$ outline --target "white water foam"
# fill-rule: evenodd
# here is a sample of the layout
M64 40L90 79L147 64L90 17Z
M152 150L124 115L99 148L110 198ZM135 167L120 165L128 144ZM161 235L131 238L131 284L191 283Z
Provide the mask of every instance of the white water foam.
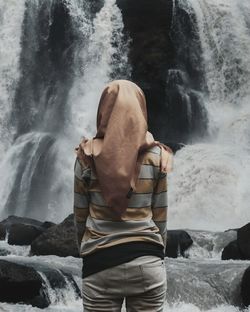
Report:
M9 255L24 256L28 256L30 252L30 245L25 245L21 246L15 245L11 245L7 243L7 238L4 240L0 240L0 254L2 253L1 251L7 251L5 252ZM6 260L6 257L5 258Z
M200 280L196 278L200 275L195 273L196 279L195 278L196 283L200 282L202 284L208 275L212 276L212 271L203 271L202 267L206 268L210 266L221 266L224 272L220 278L223 283L224 287L228 287L226 282L224 283L223 274L226 274L229 284L235 277L234 265L238 273L250 264L242 261L234 261L228 262L229 266L234 273L229 274L226 269L227 262L204 260L199 262L195 260L179 259L167 259L168 271L168 278L171 282L171 277L175 281L172 286L178 288L181 282L181 278L185 278L183 272L189 272L189 283L191 283L194 277L192 271L199 271L201 275ZM4 259L33 267L37 270L42 272L44 267L48 266L53 270L62 270L66 273L72 274L80 290L82 281L81 276L81 272L82 260L77 258L71 257L45 256L37 256L27 257L10 255L6 257L0 257L0 259ZM47 284L50 300L51 298L52 303L49 307L44 309L44 311L51 312L61 311L70 312L74 312L82 309L82 299L76 299L75 292L70 284L67 285L65 289L59 289L55 291L50 288L49 282L45 276L41 274ZM202 309L192 304L183 303L178 300L171 304L166 304L164 311L177 312L198 312L202 311L207 312L239 312L239 308L228 305L219 305L218 307L209 309ZM14 304L0 303L0 311L26 312L29 311L40 311L40 309L22 304ZM183 295L188 284L186 284L180 287ZM215 284L209 285L216 291L216 280ZM121 311L125 312L125 308Z
M75 301L78 302L77 297L75 292L72 286L68 280L64 277L66 287L62 289L57 289L52 287L49 281L49 280L44 273L40 272L39 273L43 280L46 288L47 290L48 296L50 303L50 309L52 309L54 305L56 308L59 302L59 306L71 306L70 302L71 303Z
M215 259L220 260L221 258L223 249L232 241L236 240L237 236L237 232L233 230L232 231L220 232L203 231L187 230L188 234L192 237L193 243L185 252L185 256L189 259L201 260L202 259Z
M192 146L188 146L184 148L176 154L174 170L169 177L169 228L180 228L199 229L216 231L243 226L246 222L250 220L250 213L249 206L250 195L247 181L250 173L250 157L245 153L239 154L235 146L227 146L212 144L197 144Z

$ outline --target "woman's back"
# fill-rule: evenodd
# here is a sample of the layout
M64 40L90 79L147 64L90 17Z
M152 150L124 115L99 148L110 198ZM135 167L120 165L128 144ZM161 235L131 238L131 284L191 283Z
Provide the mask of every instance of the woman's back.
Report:
M167 205L167 185L166 174L160 173L160 157L161 150L157 145L144 153L138 179L136 183L136 187L129 200L127 209L119 219L113 211L106 203L102 195L99 182L93 171L86 165L77 159L75 166L75 199L74 206L77 223L86 222L86 228L80 242L80 255L84 256L98 250L120 244L131 242L151 242L163 246L165 241L166 233Z

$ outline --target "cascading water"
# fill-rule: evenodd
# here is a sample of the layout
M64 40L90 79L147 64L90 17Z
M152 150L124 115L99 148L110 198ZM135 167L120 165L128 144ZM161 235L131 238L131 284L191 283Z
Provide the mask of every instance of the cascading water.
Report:
M76 48L76 58L74 66L74 80L68 97L66 109L68 113L68 118L64 126L64 136L59 137L58 142L58 150L61 152L57 154L56 170L57 176L55 176L53 187L59 190L60 198L57 198L57 204L52 207L50 214L64 206L63 215L72 211L72 177L74 158L74 147L78 145L82 136L94 136L96 122L95 117L98 103L101 92L105 84L113 77L123 78L129 76L129 67L127 57L127 48L122 34L123 26L121 13L115 3L115 0L106 0L102 8L91 21L90 17L89 7L84 4L80 1L74 0L66 2L73 20L73 27L77 27L76 31L81 39Z
M28 215L32 217L41 219L44 218L44 206L49 205L46 196L48 192L48 185L50 176L51 164L46 160L50 158L50 148L53 143L53 139L47 134L31 132L18 138L17 138L14 145L10 148L0 166L0 172L6 177L5 182L2 186L0 191L1 203L8 213L9 214L22 214L23 216ZM43 167L43 171L37 171L39 167ZM27 210L32 206L32 210Z
M242 1L188 0L176 0L175 5L191 15L194 26L198 34L202 50L202 56L205 81L203 92L204 104L208 113L209 121L209 143L202 142L185 148L176 155L174 172L170 178L169 187L170 204L169 223L171 227L200 228L200 229L221 230L244 225L250 219L248 179L250 172L250 158L249 154L250 142L250 121L249 117L250 103L249 83L250 79L250 51L249 15L245 14L250 11L250 4L246 1ZM183 215L188 216L184 220Z
M39 1L29 2L25 9L24 1L13 2L8 7L1 2L2 17L1 40L8 42L2 45L1 56L8 55L7 62L1 61L2 88L1 99L1 109L5 117L1 119L2 151L6 145L4 137L12 141L4 120L12 114L13 119L8 123L8 128L16 127L14 134L18 137L17 129L23 129L35 135L25 134L25 138L16 140L1 162L1 175L7 178L1 180L1 211L3 216L13 213L46 219L47 215L58 220L71 210L71 192L73 148L78 142L81 135L94 135L95 114L99 96L104 84L113 76L129 77L126 48L122 32L123 27L121 13L113 0L107 0L92 21L89 6L82 1L73 0L64 3L69 10L70 24L77 39L74 49L73 74L70 79L69 92L63 107L59 109L57 98L64 96L58 87L54 89L44 81L44 77L38 77L34 87L42 94L37 103L34 95L28 97L29 90L24 87L19 100L28 107L24 109L25 116L20 114L20 107L13 103L15 86L20 75L18 61L21 51L22 22L25 14L25 23L32 22L36 27L30 31L24 24L23 29L34 40L23 46L34 64L37 59L32 59L37 48L44 49L50 37L55 36L56 26L52 27L56 21L55 10L61 12L52 1L45 4ZM180 8L196 18L192 18L201 46L205 81L203 101L209 116L209 144L205 143L189 146L178 153L175 162L175 170L170 179L170 227L183 227L210 229L223 229L242 225L250 216L248 205L249 199L247 180L250 172L248 155L250 135L249 122L249 51L249 23L248 19L249 5L246 1L237 2L196 1L175 0L175 8ZM35 201L29 199L31 181L25 181L26 177L38 179L43 163L38 159L49 151L51 158L46 160L54 164L49 183L52 193L45 205L50 208L34 208ZM21 141L30 145L41 136L46 136L51 144L44 144L44 150L39 149L39 155L29 156L21 165L21 157L28 148ZM43 28L36 26L33 16L34 10L43 23ZM15 39L10 44L6 34L14 29ZM184 211L190 213L190 218L183 225L182 216ZM188 121L193 122L188 98L187 103ZM21 77L21 87L25 83L31 88L30 82L27 77ZM16 202L20 200L20 196L27 199L16 209ZM22 120L28 116L30 124L25 126ZM43 31L41 39L33 30ZM7 54L3 47L13 52ZM57 69L50 68L57 76ZM51 106L46 104L46 97ZM34 71L29 69L32 77ZM57 52L56 44L53 49Z
M70 133L73 135L77 144L81 136L93 136L95 133L95 117L100 95L105 84L109 81L111 77L118 78L129 77L129 67L127 57L127 48L123 36L123 25L121 12L116 5L116 0L106 0L102 9L96 15L92 23L85 18L81 22L80 30L83 36L88 36L88 41L81 49L78 55L78 63L75 69L76 75L73 86L70 92L69 101L71 112L71 126ZM76 14L76 7L71 7L71 11L77 25L83 13Z
M2 217L12 214L37 218L41 220L47 219L59 221L72 211L72 195L74 152L74 148L79 142L82 135L94 135L96 109L102 88L112 77L117 77L121 78L129 75L129 67L127 63L127 51L122 32L123 26L121 13L114 0L106 0L102 8L93 19L89 4L78 0L69 0L61 3L53 0L46 2L35 0L26 3L23 25L21 19L19 26L23 28L23 34L21 60L21 77L16 91L15 102L11 107L6 104L10 112L11 119L9 123L14 130L15 140L2 161L0 167L0 175L6 177L2 182L0 194L1 201L0 212ZM20 54L19 46L15 50ZM63 54L60 49L66 49ZM58 31L63 32L60 36ZM1 126L1 131L5 131Z

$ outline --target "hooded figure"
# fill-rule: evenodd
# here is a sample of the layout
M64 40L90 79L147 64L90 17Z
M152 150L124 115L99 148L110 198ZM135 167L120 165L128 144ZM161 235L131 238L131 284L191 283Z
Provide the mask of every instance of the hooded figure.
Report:
M172 152L170 148L155 140L148 130L146 102L144 94L136 84L126 80L117 80L108 84L102 92L97 113L97 131L95 137L91 139L83 139L76 149L77 154L74 171L74 217L79 253L83 260L82 276L83 280L82 292L84 311L121 311L122 303L125 297L127 311L163 311L164 300L166 292L166 274L164 256L166 246L167 222L167 173L172 169Z
M108 84L102 93L97 113L97 132L94 138L90 140L83 139L76 151L79 159L87 161L98 177L103 196L110 207L117 215L121 215L126 210L130 196L136 189L136 183L140 169L141 161L143 153L151 147L158 145L161 149L161 172L170 172L172 167L172 150L168 147L154 140L153 135L148 131L146 100L143 92L135 83L125 80L117 80Z

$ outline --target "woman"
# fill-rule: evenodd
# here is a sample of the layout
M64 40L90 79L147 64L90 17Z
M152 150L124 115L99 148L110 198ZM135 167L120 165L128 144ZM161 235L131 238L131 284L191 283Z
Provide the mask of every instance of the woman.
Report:
M171 170L172 151L167 147L154 140L152 135L147 130L147 116L145 96L140 88L135 84L126 80L117 80L108 84L101 95L97 115L97 132L95 137L90 140L84 139L76 150L77 156L75 165L74 202L74 215L80 256L84 259L82 273L83 281L82 290L84 311L121 311L122 303L125 298L127 312L151 312L162 311L166 292L166 274L164 262L164 255L166 244L167 198L167 172Z

